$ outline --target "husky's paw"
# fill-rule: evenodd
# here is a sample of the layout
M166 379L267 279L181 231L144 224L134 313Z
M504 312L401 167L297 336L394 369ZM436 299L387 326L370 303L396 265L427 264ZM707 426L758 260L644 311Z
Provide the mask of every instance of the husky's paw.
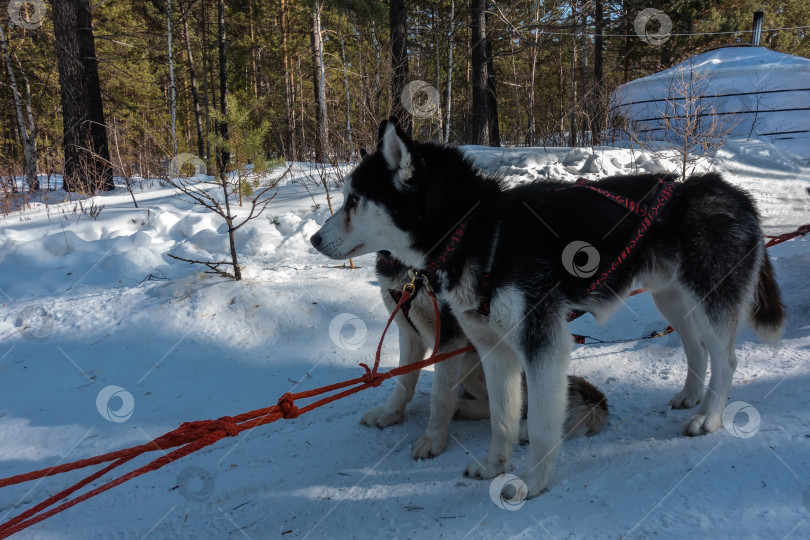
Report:
M490 479L506 472L506 465L505 461L499 461L496 463L491 463L488 457L481 460L474 460L468 464L463 475L473 478L482 479Z
M385 407L378 407L368 411L361 419L360 423L364 425L377 427L381 429L402 422L404 418L404 412L401 410L396 410L390 411L385 409Z
M693 393L683 390L677 394L669 401L669 405L674 409L685 409L692 408L702 401L702 393Z
M519 477L524 487L523 489L518 490L518 494L523 494L523 498L526 499L538 496L549 490L548 482L544 482L535 474L528 475L524 474Z
M704 414L695 414L690 420L685 423L683 430L684 435L689 436L697 436L712 433L722 426L722 419L719 415L715 416Z
M436 434L431 434L425 433L421 438L414 443L412 451L412 456L415 460L431 458L437 456L442 453L446 445L446 436L442 437Z

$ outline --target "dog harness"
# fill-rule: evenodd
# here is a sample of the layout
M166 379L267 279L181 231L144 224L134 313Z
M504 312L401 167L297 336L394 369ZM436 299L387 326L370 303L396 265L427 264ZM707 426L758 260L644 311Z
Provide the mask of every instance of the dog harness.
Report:
M579 178L572 188L580 187L592 190L635 213L641 217L639 224L627 245L614 258L610 266L606 267L599 277L586 288L586 292L590 293L595 289L615 270L626 260L632 251L648 231L650 227L661 211L670 200L676 186L673 181L658 180L656 198L651 206L631 200L621 195L593 186L585 179Z
M409 324L418 334L419 332L409 315L410 309L413 301L422 287L422 280L416 280L414 284L414 289L412 293L411 298L404 302L400 307L401 312ZM379 259L392 269L391 270L398 273L406 269L405 265L396 259L390 256L390 252L385 251L381 251L377 253ZM388 291L395 303L398 305L403 293L400 289L393 288Z
M638 243L646 233L653 222L670 199L676 186L674 182L670 181L658 180L657 191L654 203L650 206L646 205L610 191L599 188L591 184L587 179L580 178L571 186L560 189L586 188L594 191L640 216L641 220L630 241L595 280L586 289L587 294L596 289L606 278L624 262ZM583 315L583 310L571 310L566 317L569 322Z
M651 205L647 205L622 195L596 186L586 179L580 177L573 185L561 187L557 191L569 189L588 189L601 195L640 217L640 221L626 246L611 260L609 265L604 266L597 278L586 287L586 293L590 293L606 280L610 274L626 261L671 198L676 186L675 182L671 181L658 180L655 199ZM492 246L487 263L482 273L477 287L479 292L480 301L476 311L485 316L489 316L492 293L491 273L500 240L501 222L497 221ZM460 244L466 231L466 223L461 223L450 236L441 254L430 262L421 272L429 272L442 269L447 263ZM387 252L378 252L383 261L396 271L401 271L406 267ZM411 298L402 307L403 314L411 326L417 330L409 316L410 307L419 290L418 285ZM402 292L395 289L388 289L395 303L401 298ZM572 310L568 315L569 322L583 314L582 310Z

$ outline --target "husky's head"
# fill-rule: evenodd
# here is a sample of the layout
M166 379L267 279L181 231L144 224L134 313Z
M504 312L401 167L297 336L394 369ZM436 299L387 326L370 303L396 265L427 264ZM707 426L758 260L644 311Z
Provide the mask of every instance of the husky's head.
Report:
M427 255L414 247L413 231L423 216L425 205L424 166L417 150L417 145L404 134L393 119L381 124L378 139L377 150L372 154L361 153L363 157L357 167L346 176L344 186L344 204L311 239L311 243L317 250L333 259L344 259L382 250L388 250L402 261L415 267L421 267Z

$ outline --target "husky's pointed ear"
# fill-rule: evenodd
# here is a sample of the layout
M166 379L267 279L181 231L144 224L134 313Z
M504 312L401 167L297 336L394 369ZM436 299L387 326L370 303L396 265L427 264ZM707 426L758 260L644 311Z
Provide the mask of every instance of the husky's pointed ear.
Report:
M359 154L362 160L367 154L367 150L366 152L365 148L360 148Z
M412 181L414 174L412 162L412 155L408 146L399 132L396 123L389 121L385 127L385 131L382 138L380 150L389 169L396 173L395 179L397 188L404 191L412 188Z
M388 120L383 120L380 124L378 128L378 132L376 141L378 151L381 147L383 138L388 124Z
M389 126L395 127L399 125L398 119L394 116L390 116L387 120L383 120L380 124L378 128L377 141L377 149L378 151L381 147L385 132Z

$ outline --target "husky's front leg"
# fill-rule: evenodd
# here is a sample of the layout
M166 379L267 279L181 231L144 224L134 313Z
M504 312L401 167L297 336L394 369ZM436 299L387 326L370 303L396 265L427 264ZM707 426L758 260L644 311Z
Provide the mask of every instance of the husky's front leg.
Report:
M414 459L422 459L436 456L442 453L446 445L449 426L458 405L459 395L458 389L460 380L462 376L461 369L462 360L458 357L453 357L435 365L434 377L430 402L430 417L423 436L413 446L412 455ZM455 341L448 344L442 344L439 353L451 351L464 345L465 341Z
M541 330L536 330L522 340L527 349L524 364L527 385L529 450L526 468L521 477L527 488L528 496L537 496L548 488L563 439L563 427L567 410L567 383L566 372L572 344L566 323L561 319L549 324Z
M394 391L384 406L369 410L361 419L361 424L383 428L401 422L404 418L406 407L413 397L421 370L417 370L395 378ZM420 337L407 323L401 325L398 320L400 355L400 366L408 365L423 359L427 349Z
M489 397L492 436L488 456L480 460L475 460L468 464L465 470L465 475L477 478L492 478L509 470L512 455L518 439L520 415L522 402L520 359L518 353L499 336L491 331L479 333L474 343L481 357L484 369ZM482 333L486 336L481 339Z

